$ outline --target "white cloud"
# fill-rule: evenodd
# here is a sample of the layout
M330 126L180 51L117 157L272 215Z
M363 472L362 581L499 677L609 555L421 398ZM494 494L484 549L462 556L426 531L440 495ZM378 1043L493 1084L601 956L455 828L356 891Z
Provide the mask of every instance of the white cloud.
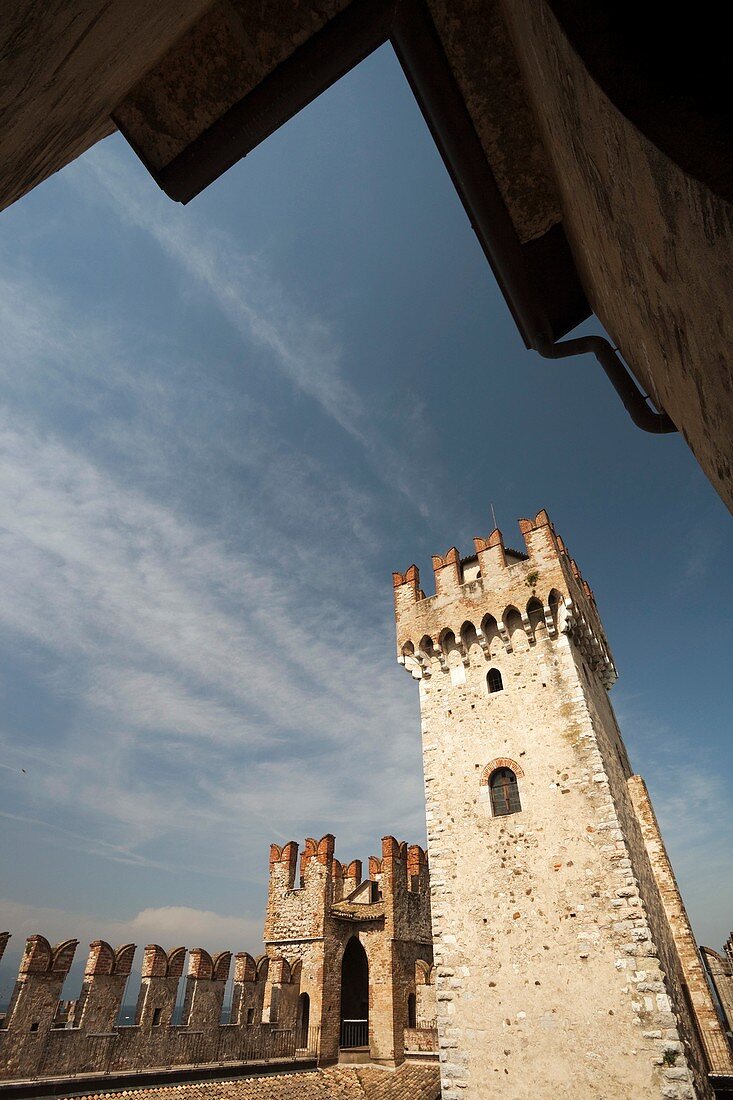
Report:
M22 950L22 939L38 932L54 943L69 938L80 939L78 954L83 954L85 946L95 939L105 939L114 946L133 941L140 948L149 943L159 943L167 949L180 945L191 948L201 946L212 952L220 950L249 950L256 953L261 950L261 937L264 917L255 919L220 914L212 911L185 906L147 907L128 919L111 918L86 912L75 912L52 907L35 906L0 898L0 930L11 930L15 941L13 946L16 953Z
M153 190L148 179L131 172L109 142L95 146L66 177L84 189L84 171L93 173L95 198L105 194L124 223L147 232L174 263L206 289L229 324L251 345L264 352L269 369L276 368L301 392L309 397L362 448L377 476L405 496L422 516L428 513L420 482L412 476L410 463L375 428L375 415L342 372L343 347L323 319L307 312L290 299L268 269L263 257L243 254L223 234L197 224L193 213L175 206ZM409 418L403 422L403 435L410 426Z
M416 707L392 668L389 626L378 619L356 632L349 611L334 600L325 620L322 596L307 585L308 563L293 577L276 558L258 559L219 540L215 534L131 489L57 440L0 410L0 618L5 634L28 638L61 665L46 689L73 696L82 706L73 725L50 746L46 764L29 765L30 817L58 833L49 810L63 807L88 824L63 841L114 860L172 865L160 849L161 837L207 835L234 820L257 819L261 827L248 835L248 855L259 864L262 845L299 827L309 831L314 816L329 828L343 820L351 837L372 818L376 793L422 832ZM5 729L6 750L24 767L23 737ZM354 809L352 773L356 763L361 773L359 788L365 809ZM104 844L123 826L124 843ZM202 862L189 855L182 864L200 869ZM400 774L408 754L413 775ZM322 556L314 554L313 568L322 571ZM98 831L103 843L85 840ZM414 735L394 736L401 727Z
M134 940L152 942L151 937L157 936L168 945L204 946L211 951L231 949L240 950L247 948L255 954L261 949L261 939L264 916L254 919L223 915L210 911L184 906L147 907L128 922L120 922L115 925L117 936L128 935Z
M0 539L2 617L8 627L55 649L76 653L95 663L95 677L89 685L88 698L99 705L140 711L141 727L149 728L153 713L172 717L171 728L181 733L181 713L170 713L174 695L184 708L191 703L189 686L214 688L236 711L241 732L254 734L264 721L288 725L296 708L300 725L320 729L328 710L348 700L357 713L368 697L345 676L355 663L332 636L307 627L298 611L302 597L297 581L278 574L278 562L260 563L245 555L228 552L212 535L124 487L57 441L45 439L0 411L0 517L4 529ZM257 727L238 709L246 705L258 713ZM105 634L105 665L98 661L99 633ZM176 669L183 682L173 686L169 672ZM134 671L126 666L131 654L138 660ZM201 713L191 713L194 726L201 726ZM225 715L219 709L215 716L219 725Z
M79 940L72 970L65 983L63 997L77 997L89 944L97 939L104 939L114 947L131 942L137 946L131 978L125 1001L135 1000L144 948L148 943L156 943L168 950L178 946L202 947L213 954L221 950L248 951L255 956L262 951L263 917L253 918L228 915L209 910L186 906L165 906L145 908L126 919L113 918L100 914L26 904L0 897L0 931L12 932L0 969L0 1004L9 997L27 936L41 933L53 944L72 938Z
M151 900L157 906L176 877L190 877L193 908L143 908L137 918L118 923L57 910L15 910L23 929L49 935L191 942L200 912L202 946L229 946L237 928L206 909L207 885L236 880L255 904L258 941L268 843L333 830L345 858L377 852L382 831L420 841L424 826L416 697L393 663L388 578L373 573L373 550L384 529L385 498L400 512L403 462L380 434L378 421L343 376L339 343L322 323L289 302L261 264L149 201L137 206L130 179L104 153L91 174L81 163L72 169L99 193L101 180L123 218L150 233L169 257L208 291L227 324L353 439L392 493L335 465L328 468L284 434L256 397L237 398L236 416L223 380L158 334L141 333L126 312L79 311L63 288L0 256L0 324L5 330L0 365L6 397L0 409L0 637L52 718L44 730L7 715L1 731L3 816L69 862L77 851L90 858L88 897L94 897L94 860L162 873ZM221 944L210 942L217 928L231 932Z

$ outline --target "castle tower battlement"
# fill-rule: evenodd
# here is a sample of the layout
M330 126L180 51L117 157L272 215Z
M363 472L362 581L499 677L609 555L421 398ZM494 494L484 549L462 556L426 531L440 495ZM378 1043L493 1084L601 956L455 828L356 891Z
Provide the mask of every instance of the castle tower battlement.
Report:
M272 844L270 850L270 873L264 941L274 947L324 935L329 913L337 906L357 905L362 914L364 904L381 904L388 929L392 929L399 923L408 924L414 934L420 894L426 900L429 892L428 854L418 845L409 845L390 836L382 838L382 855L369 857L369 878L362 880L362 862L356 859L344 864L334 857L335 840L330 833L319 840L306 838L297 875L299 846L294 840L282 845ZM423 919L425 935L429 939L429 920Z
M544 510L518 522L526 550L508 549L499 530L474 541L474 554L463 558L456 547L433 557L435 594L424 595L417 566L393 575L397 658L419 684L443 1100L487 1100L499 1090L507 1097L562 1095L591 1099L624 1100L633 1095L684 1100L712 1097L709 1072L728 1073L733 1068L671 867L642 781L633 775L608 695L617 673L592 591Z
M547 512L542 509L533 520L523 519L518 522L527 552L506 549L501 532L497 528L486 538L474 538L474 554L463 559L455 546L444 555L432 557L436 593L428 598L421 589L419 570L414 564L404 574L393 573L398 658L416 678L431 675L434 658L443 670L453 648L464 662L468 660L470 647L475 643L489 657L495 640L509 653L513 652L515 631L522 630L529 645L535 644L539 627L551 637L562 631L570 637L592 671L608 689L618 677L592 591L550 521Z
M319 936L323 934L326 913L334 895L334 856L335 838L329 833L318 841L313 838L306 839L300 861L300 871L297 877L299 848L297 842L291 841L282 846L272 844L270 850L270 868L267 909L264 933L265 944L298 938Z

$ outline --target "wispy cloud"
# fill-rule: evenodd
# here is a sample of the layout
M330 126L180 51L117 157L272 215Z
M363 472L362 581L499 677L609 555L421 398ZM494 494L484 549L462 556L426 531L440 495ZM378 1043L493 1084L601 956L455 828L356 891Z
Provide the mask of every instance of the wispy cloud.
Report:
M323 318L308 312L289 298L261 255L244 254L224 234L198 224L193 213L174 206L151 188L149 180L133 173L108 143L99 145L84 158L77 173L67 177L85 187L83 172L92 173L97 196L105 195L123 222L146 232L170 259L207 291L225 319L252 346L259 348L265 355L268 369L277 368L297 390L313 399L323 412L359 445L379 478L405 496L422 515L428 512L419 481L409 474L405 458L375 427L375 410L365 406L363 398L345 377L342 368L343 347Z
M144 857L119 844L111 844L93 836L85 835L59 825L55 822L16 813L0 810L0 817L10 821L18 822L24 826L36 827L48 833L52 833L60 837L65 845L71 843L82 851L117 862L164 869L166 865Z
M191 906L169 906L147 907L125 919L114 918L86 910L77 911L22 903L0 897L0 931L12 929L13 933L0 968L0 1003L6 1000L11 990L26 937L40 932L53 944L73 937L79 940L72 971L64 984L64 997L76 997L81 987L81 975L89 944L97 939L103 939L115 946L131 942L137 946L133 973L125 1000L134 1001L144 947L149 943L158 943L168 950L176 946L203 947L212 953L222 950L260 952L263 918L230 915Z
M309 724L315 689L328 689L329 702L354 696L338 672L349 660L322 635L308 628L291 602L301 600L298 579L279 574L276 562L255 562L244 552L231 554L207 531L120 485L57 441L45 439L0 413L0 482L4 528L0 543L6 569L0 579L5 623L38 641L91 658L97 651L100 630L106 635L105 660L115 663L89 686L90 699L117 706L122 696L147 710L144 726L149 728L150 708L170 708L170 680L163 676L154 693L140 690L144 676L150 689L155 665L181 669L187 685L205 683L256 714L259 729L263 719L288 724L296 706L300 722ZM252 674L251 650L264 643L274 654ZM134 675L125 668L131 650L143 664ZM301 675L289 675L285 700L281 672L289 665ZM317 721L323 718L324 697L319 696ZM246 732L250 721L240 714L240 729ZM180 729L180 715L176 714L171 727Z
M419 838L423 829L416 708L392 664L389 626L383 578L370 572L367 548L375 542L379 508L368 489L281 440L258 400L248 397L234 430L205 437L179 430L187 393L192 407L226 408L226 395L212 376L198 386L201 370L176 348L153 343L137 365L138 333L89 315L71 345L74 312L59 292L26 272L0 267L8 294L0 303L0 319L8 322L8 355L0 358L8 404L0 409L0 619L5 639L16 639L34 676L26 690L72 704L73 716L55 719L50 739L7 722L3 732L5 817L62 851L175 876L183 873L262 883L267 843L325 829L334 829L345 854L368 854L354 845L376 847L373 806L390 807L380 827ZM56 406L56 393L86 429L65 434ZM203 525L190 505L204 496L215 507ZM246 511L233 503L242 478L250 477ZM359 570L353 566L354 545L361 546ZM190 471L183 487L178 480L183 464ZM237 477L221 476L231 466Z

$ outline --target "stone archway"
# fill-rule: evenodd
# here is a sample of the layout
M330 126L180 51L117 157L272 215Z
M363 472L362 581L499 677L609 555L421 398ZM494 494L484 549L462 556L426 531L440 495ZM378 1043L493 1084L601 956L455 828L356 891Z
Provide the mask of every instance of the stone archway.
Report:
M341 970L340 1035L340 1049L364 1049L369 1047L369 968L367 956L363 944L354 936L349 939L343 956Z

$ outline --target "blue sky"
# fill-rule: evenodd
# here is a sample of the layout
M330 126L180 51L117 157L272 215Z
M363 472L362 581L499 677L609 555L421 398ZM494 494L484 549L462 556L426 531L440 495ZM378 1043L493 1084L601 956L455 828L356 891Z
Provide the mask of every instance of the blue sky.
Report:
M680 437L654 438L635 430L594 360L544 361L524 349L391 51L383 48L184 209L163 197L119 136L110 138L1 215L0 622L2 881L0 923L15 933L0 987L6 995L24 935L79 936L81 962L89 939L259 949L269 842L334 832L340 857L367 857L387 832L418 842L424 838L417 693L394 659L390 572L417 562L430 589L430 555L490 531L492 502L508 545L520 545L515 519L546 507L595 591L621 677L611 693L634 765L647 778L698 936L714 947L728 934L733 907L728 625L732 588L726 512Z

